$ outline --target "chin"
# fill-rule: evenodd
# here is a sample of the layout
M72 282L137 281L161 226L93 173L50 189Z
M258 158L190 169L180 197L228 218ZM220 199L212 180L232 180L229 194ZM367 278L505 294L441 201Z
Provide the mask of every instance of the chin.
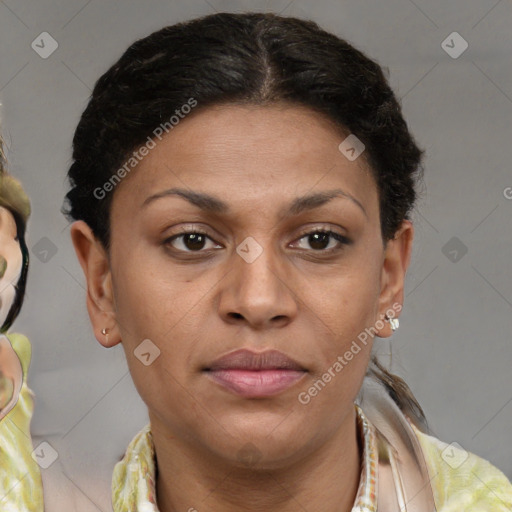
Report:
M286 468L306 457L309 452L308 447L308 440L296 437L292 438L288 436L269 438L268 435L252 439L248 438L241 440L240 447L236 446L231 452L233 462L241 468L245 467L252 470L257 470L268 471Z
M307 420L303 418L300 422L297 415L292 412L288 415L289 410L285 410L278 414L264 413L242 414L235 414L222 418L218 418L220 425L218 431L214 436L215 442L213 449L224 456L230 452L232 459L241 462L248 460L253 461L252 465L267 469L276 468L293 458L298 458L307 450L307 446L317 437L310 421L308 430L304 428ZM225 445L220 449L220 444Z

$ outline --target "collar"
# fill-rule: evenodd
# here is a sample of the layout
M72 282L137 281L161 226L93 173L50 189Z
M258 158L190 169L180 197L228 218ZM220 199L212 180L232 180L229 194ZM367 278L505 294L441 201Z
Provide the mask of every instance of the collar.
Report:
M136 511L141 512L159 512L156 501L156 474L155 453L150 424L147 424L131 441L122 460L115 465L112 480L112 502L114 512ZM361 473L359 486L352 512L377 512L378 464L378 455L375 429L358 405L354 403L356 411L357 425L363 448Z

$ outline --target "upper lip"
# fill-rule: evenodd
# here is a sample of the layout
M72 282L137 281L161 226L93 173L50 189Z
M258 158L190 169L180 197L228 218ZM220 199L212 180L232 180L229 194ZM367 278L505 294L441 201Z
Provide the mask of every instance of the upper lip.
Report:
M300 364L280 351L274 350L269 350L262 352L256 352L246 349L241 349L229 353L214 361L210 366L204 369L210 371L232 369L255 370L264 370L281 369L301 371L306 371Z

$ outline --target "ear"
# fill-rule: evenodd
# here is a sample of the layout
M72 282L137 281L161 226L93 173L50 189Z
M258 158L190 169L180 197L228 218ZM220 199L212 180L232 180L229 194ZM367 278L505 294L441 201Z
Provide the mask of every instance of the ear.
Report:
M83 221L76 221L71 226L70 231L73 245L86 279L87 291L87 308L96 338L104 347L112 347L121 341L116 319L116 308L113 294L111 273L108 255L100 241L96 238L88 225ZM103 334L102 329L106 329L107 333Z
M386 314L390 317L398 318L400 312L404 301L404 285L406 272L409 265L412 249L412 243L414 235L414 228L412 224L409 220L404 220L396 233L394 238L387 241L386 247L384 253L381 277L381 289L379 299L379 319L384 320ZM384 321L384 327L377 332L377 336L383 338L391 336L393 332L389 322Z

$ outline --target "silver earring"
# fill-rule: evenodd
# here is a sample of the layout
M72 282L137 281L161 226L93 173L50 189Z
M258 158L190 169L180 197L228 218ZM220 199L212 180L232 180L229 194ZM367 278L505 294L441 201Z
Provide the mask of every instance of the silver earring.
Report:
M389 321L392 331L395 332L399 327L399 319L397 318L390 318L386 317L387 321Z

